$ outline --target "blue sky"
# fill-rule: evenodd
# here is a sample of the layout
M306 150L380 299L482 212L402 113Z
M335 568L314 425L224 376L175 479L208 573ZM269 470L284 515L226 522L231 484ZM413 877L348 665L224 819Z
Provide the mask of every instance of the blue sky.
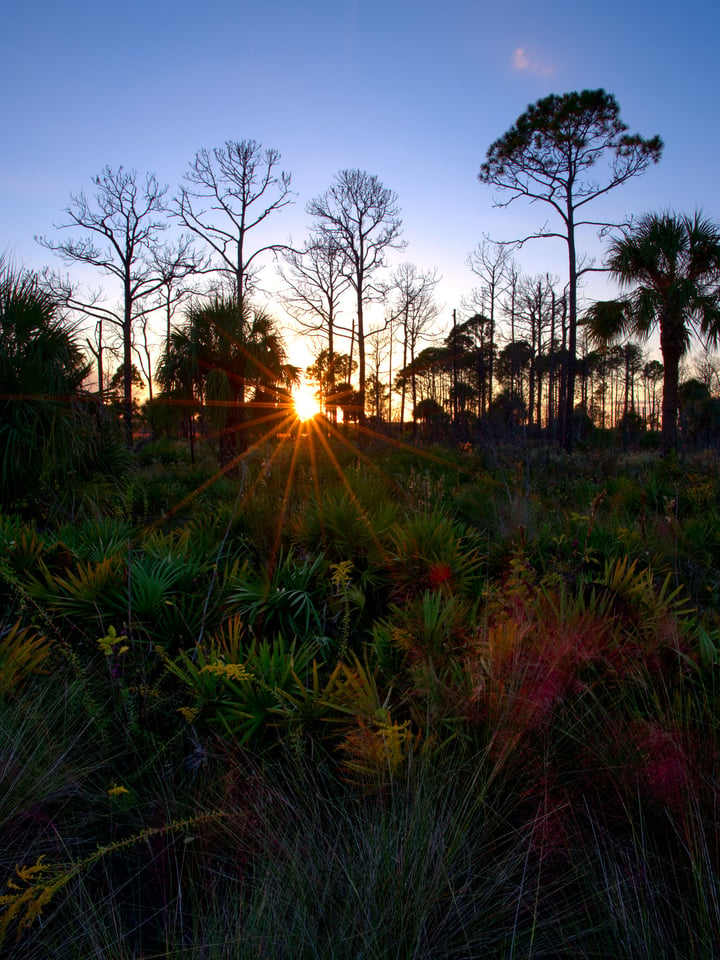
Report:
M437 0L308 0L303 4L288 2L126 0L125 4L39 1L6 9L0 44L0 78L5 92L0 140L0 247L18 263L37 268L54 261L51 254L34 243L34 234L53 235L71 193L90 188L90 178L107 164L152 171L174 191L195 151L229 140L254 139L281 152L283 168L292 173L297 202L272 221L272 239L302 241L308 228L305 203L326 189L339 168L358 167L376 175L398 194L407 248L395 258L438 270L444 276L438 293L446 319L474 284L464 259L484 234L507 240L543 225L547 210L520 201L504 211L493 207L493 192L476 181L487 148L532 101L549 94L602 86L617 97L623 118L633 132L664 138L664 159L643 176L598 202L591 212L600 220L667 208L720 218L720 188L717 181L719 80L716 64L720 6L710 2L675 3L607 0L601 7L571 2ZM545 240L526 246L518 258L525 272L565 274L563 245ZM590 232L581 236L580 249L601 255L601 243ZM602 294L601 280L594 279L588 293Z

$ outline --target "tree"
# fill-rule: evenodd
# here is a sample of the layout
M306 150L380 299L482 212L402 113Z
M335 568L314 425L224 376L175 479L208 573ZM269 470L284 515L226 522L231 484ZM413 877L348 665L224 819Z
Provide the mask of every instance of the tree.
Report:
M413 420L422 422L424 426L424 432L427 438L431 439L435 438L439 435L440 427L445 419L445 414L441 405L435 400L431 398L424 398L413 408Z
M572 414L574 406L577 335L577 300L578 278L584 270L579 267L576 246L576 230L583 226L608 226L598 222L577 218L587 204L639 174L660 158L663 144L658 136L648 139L626 132L629 128L620 120L618 104L612 95L598 89L545 97L530 105L507 132L490 146L479 174L479 181L509 193L509 198L498 204L505 207L520 197L548 204L559 220L558 229L543 229L520 242L539 237L560 237L568 246L568 344L562 419L562 440L569 451L572 446ZM595 169L601 160L606 162L603 179L595 179Z
M175 418L168 409L167 423L176 418L180 420L183 434L187 436L190 442L191 463L195 463L195 441L196 413L202 406L204 395L204 380L201 366L202 354L202 347L196 326L190 323L188 317L188 322L173 327L157 366L157 378L163 390L162 396L155 398L155 406L173 407Z
M80 347L77 327L63 315L60 305L42 285L35 274L15 270L0 258L0 503L7 505L30 499L41 491L59 497L77 493L77 482L89 477L100 467L120 472L126 465L119 431L114 432L111 424L102 421L102 409L81 390L90 368Z
M401 263L393 272L389 283L383 288L389 299L389 323L391 327L398 322L402 339L402 354L401 367L403 371L409 364L411 371L421 341L427 339L428 330L439 313L439 308L434 300L434 292L439 280L436 270L428 271L420 271L414 263ZM404 424L406 398L406 384L403 380L400 408L400 425ZM413 410L417 403L416 377L411 373L411 405Z
M645 416L649 423L651 428L657 430L659 427L659 407L657 395L657 386L662 381L664 372L662 364L658 360L654 359L647 362L644 366L642 372L645 396L644 402L645 412Z
M124 409L123 400L125 377L124 365L121 363L109 379L106 390L106 399L108 408L116 414ZM134 389L142 391L145 386L145 382L138 367L133 363L131 370L131 382ZM133 396L133 420L137 419L140 413L140 405L137 399Z
M458 336L467 336L467 344L460 361L460 366L463 374L474 381L474 394L477 401L477 414L478 418L482 417L486 409L488 394L488 381L492 364L490 354L492 337L490 319L482 314L476 313L457 326L455 331Z
M371 286L371 279L376 270L383 266L387 249L403 246L400 240L401 221L397 204L397 194L383 186L377 177L357 169L339 171L331 188L308 204L306 212L316 220L315 232L329 242L334 243L343 255L345 273L355 294L358 344L359 379L358 399L360 421L364 422L366 367L365 344L367 333L365 328L364 309L366 301L377 293Z
M251 291L258 259L265 253L280 249L278 244L265 244L250 253L247 248L248 233L261 224L273 213L293 202L291 191L291 175L278 170L281 157L276 149L264 149L255 140L225 141L224 147L211 150L201 149L190 164L174 206L174 214L191 232L201 238L216 257L215 270L228 281L232 294L240 305Z
M531 345L525 340L512 340L500 351L497 362L498 378L503 387L505 394L519 397L524 403L526 411L525 398L530 392L529 388L532 380L532 365L535 353ZM528 382L528 390L526 394L524 385L526 375Z
M327 349L323 349L317 356L314 363L306 367L306 375L309 381L318 385L326 411L334 418L337 410L336 395L337 384L348 384L357 365L347 354L332 353Z
M248 447L244 431L247 427L246 402L251 390L264 391L281 383L288 375L285 346L272 317L262 310L256 310L246 301L241 304L234 298L216 295L210 299L193 303L187 313L185 323L172 332L168 351L160 362L159 375L167 393L177 392L178 397L193 408L196 400L210 407L209 418L219 435L220 457L223 467L229 464Z
M665 449L677 445L678 393L680 362L688 350L693 333L701 336L711 343L720 342L720 227L697 214L691 217L665 213L645 215L611 241L606 261L610 273L622 288L631 288L628 296L612 301L599 301L588 312L588 324L596 340L608 342L628 334L645 341L655 329L659 329L663 361L662 442Z
M69 221L58 225L58 229L80 228L89 232L86 237L56 242L38 237L40 244L57 253L66 263L87 264L116 279L122 287L122 300L119 310L103 306L101 293L85 298L79 295L74 285L54 275L46 276L51 289L69 308L78 310L95 319L109 322L120 331L122 340L122 361L125 373L123 396L123 419L127 445L132 445L132 359L134 322L153 308L152 298L160 289L164 281L157 268L157 248L161 234L167 227L164 217L166 187L160 187L154 175L148 173L140 184L135 171L125 171L122 166L115 170L106 165L102 173L92 179L97 191L92 202L82 193L72 196L66 211ZM176 264L176 271L190 270L195 267L181 253Z
M706 385L699 380L693 378L682 383L679 388L679 402L680 420L685 440L696 445L716 445L720 436L720 399L711 396L710 391Z
M176 310L194 294L200 293L196 286L187 282L189 276L203 273L208 265L207 259L195 251L193 244L193 237L189 235L182 235L176 241L167 243L153 250L153 258L156 272L160 282L157 292L157 302L164 315L165 323L165 344L169 340L172 323Z
M388 382L381 377L381 368L391 352L392 343L391 334L387 327L376 332L372 340L369 352L368 373L365 384L366 400L377 428L383 419L390 421L390 399L391 393Z
M196 252L193 247L193 238L189 235L183 235L176 241L167 243L154 249L152 253L155 270L160 282L155 298L158 313L162 311L165 322L164 347L169 341L173 317L179 306L197 292L196 287L188 282L188 277L202 272L207 262L206 258ZM134 333L134 350L148 389L148 397L150 410L153 406L153 351L149 337L152 317L150 312L144 311L138 319L138 334Z
M548 274L524 278L519 284L517 296L517 323L521 326L532 351L530 379L527 400L530 421L535 421L540 429L544 416L551 431L555 418L555 362L556 330L558 314L564 302L562 296L558 296L555 287L557 279ZM543 412L543 390L546 373L548 390L545 416Z
M288 292L282 296L288 311L296 319L304 330L323 334L327 343L327 355L330 360L336 356L335 337L338 327L339 304L350 283L344 271L344 254L332 237L315 236L309 240L301 251L289 250L282 252L288 269L280 269L280 274L287 285ZM326 393L333 393L336 370L334 362L328 362L329 379L325 385ZM351 336L352 331L348 328L339 328L342 335ZM349 379L349 375L339 379Z
M482 289L474 289L467 304L475 314L486 315L489 323L488 330L489 339L488 350L489 367L487 379L487 402L488 406L492 403L493 385L493 369L495 350L496 306L506 279L506 275L511 265L511 251L507 245L492 241L486 235L480 244L469 254L466 262L470 269L483 283Z

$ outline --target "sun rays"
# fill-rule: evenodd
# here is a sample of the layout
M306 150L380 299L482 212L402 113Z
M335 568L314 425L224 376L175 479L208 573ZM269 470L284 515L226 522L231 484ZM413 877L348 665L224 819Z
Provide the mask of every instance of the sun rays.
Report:
M292 400L296 416L302 423L312 419L321 412L321 406L317 396L316 392L310 385L303 383L292 391Z
M310 495L305 507L313 503L324 538L333 536L333 519L327 529L324 516L329 488L337 483L352 507L353 514L379 555L386 552L381 531L376 530L348 474L347 464L352 463L366 471L383 473L379 455L382 450L393 449L413 453L430 463L458 468L436 450L416 446L411 437L401 438L393 435L392 424L382 433L359 423L338 424L323 411L313 386L303 384L291 390L272 387L241 405L231 428L207 430L212 418L208 412L198 423L200 443L215 449L225 433L232 440L225 448L235 448L235 454L181 498L150 526L158 526L181 513L206 494L208 487L221 480L237 485L237 495L227 521L228 533L239 517L257 509L267 510L267 495L273 487L276 500L272 508L274 533L263 549L259 549L258 558L268 576L274 570L283 551L284 535L298 522L297 497ZM216 401L206 406L227 405L227 401Z

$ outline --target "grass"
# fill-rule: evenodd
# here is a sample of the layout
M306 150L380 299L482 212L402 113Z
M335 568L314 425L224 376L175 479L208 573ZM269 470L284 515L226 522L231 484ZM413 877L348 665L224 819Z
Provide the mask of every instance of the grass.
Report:
M340 445L341 475L327 462L256 450L246 470L193 498L181 455L165 448L138 469L149 471L146 497L140 472L118 510L74 526L36 525L14 516L1 519L0 589L8 611L0 627L7 654L0 692L0 925L3 957L34 958L374 958L710 958L720 955L720 890L717 570L710 544L720 540L716 459L706 455L681 465L654 457L495 450L483 457L381 453L382 470Z

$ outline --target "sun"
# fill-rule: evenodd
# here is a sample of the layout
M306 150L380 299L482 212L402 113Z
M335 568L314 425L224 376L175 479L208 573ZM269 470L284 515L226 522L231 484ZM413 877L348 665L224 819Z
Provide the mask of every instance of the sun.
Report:
M306 421L311 419L321 412L321 406L315 394L315 390L307 384L303 384L292 391L292 399L296 415L300 421Z

